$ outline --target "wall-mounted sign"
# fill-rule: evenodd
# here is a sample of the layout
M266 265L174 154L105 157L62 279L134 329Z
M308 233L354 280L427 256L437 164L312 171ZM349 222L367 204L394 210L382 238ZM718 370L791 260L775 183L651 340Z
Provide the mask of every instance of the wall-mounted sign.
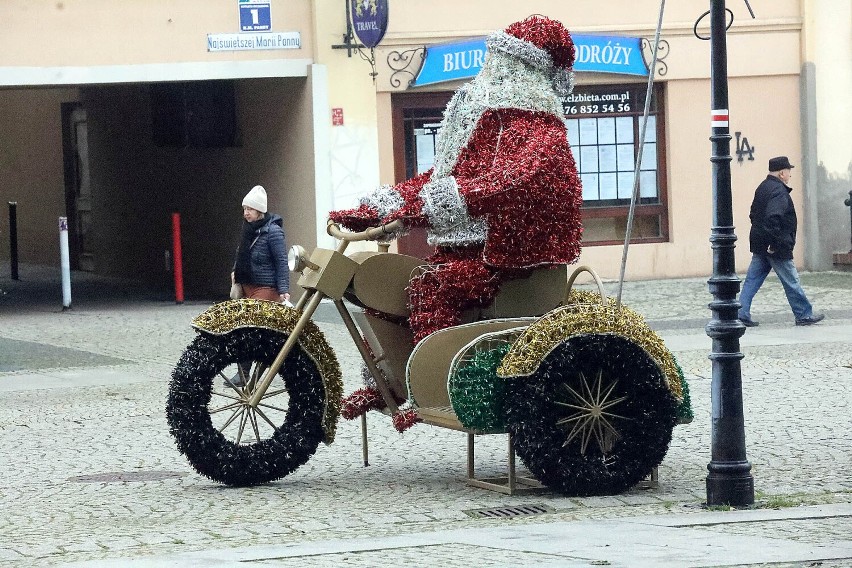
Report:
M301 49L300 32L271 32L250 34L244 33L222 34L207 34L207 48L208 52L222 51L253 50L296 49Z
M413 86L419 86L473 77L477 74L483 63L486 51L486 46L484 37L472 40L428 46L421 69L414 82Z
M344 119L343 108L335 107L337 108L332 108L332 126L344 126Z
M368 48L373 48L380 43L388 27L388 0L351 0L350 8L353 31L358 39Z
M271 9L270 0L239 0L239 8L240 30L246 32L269 31L271 28Z
M576 34L572 36L575 45L576 55L574 72L596 72L647 76L648 70L642 54L641 45L641 38ZM427 46L423 64L413 84L419 86L473 77L478 73L484 60L486 49L485 37L459 42Z

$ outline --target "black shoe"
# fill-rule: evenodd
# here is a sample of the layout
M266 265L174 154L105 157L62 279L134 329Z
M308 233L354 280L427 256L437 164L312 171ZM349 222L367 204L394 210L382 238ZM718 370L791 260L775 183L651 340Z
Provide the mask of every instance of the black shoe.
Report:
M825 315L821 313L816 313L810 316L796 320L795 325L800 326L804 326L816 324L824 319Z
M759 322L749 319L743 318L739 318L740 321L747 327L756 327L760 325Z
M230 380L226 379L223 381L224 387L232 387L230 386L241 388L245 386L245 384L238 371Z

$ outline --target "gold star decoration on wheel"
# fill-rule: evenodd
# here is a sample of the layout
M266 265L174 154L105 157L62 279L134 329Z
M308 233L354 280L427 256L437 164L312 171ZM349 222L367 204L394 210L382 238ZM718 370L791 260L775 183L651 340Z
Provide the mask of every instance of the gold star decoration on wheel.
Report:
M593 383L591 385L583 373L579 374L580 383L579 392L567 383L561 385L569 399L562 401L553 401L557 405L573 410L570 414L558 420L556 424L559 426L572 427L562 447L579 438L581 446L581 454L585 455L590 441L594 438L602 454L607 455L620 435L611 420L618 419L628 420L629 418L613 413L612 408L625 400L626 396L614 397L613 392L617 384L617 380L604 387L603 371L599 370Z

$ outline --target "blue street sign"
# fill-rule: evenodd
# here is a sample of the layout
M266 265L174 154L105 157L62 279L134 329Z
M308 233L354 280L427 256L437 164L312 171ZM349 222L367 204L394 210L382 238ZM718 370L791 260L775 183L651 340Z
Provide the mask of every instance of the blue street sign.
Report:
M269 31L271 28L271 9L269 1L264 2L260 2L240 0L239 6L240 28L241 32Z

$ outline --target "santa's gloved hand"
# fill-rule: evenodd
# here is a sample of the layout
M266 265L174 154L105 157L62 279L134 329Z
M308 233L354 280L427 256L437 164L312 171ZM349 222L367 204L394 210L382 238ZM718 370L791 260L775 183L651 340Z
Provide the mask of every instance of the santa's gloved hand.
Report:
M381 224L378 211L374 208L368 205L362 204L358 208L345 210L334 211L329 213L329 219L351 231L358 232L363 231L371 227L375 227Z

